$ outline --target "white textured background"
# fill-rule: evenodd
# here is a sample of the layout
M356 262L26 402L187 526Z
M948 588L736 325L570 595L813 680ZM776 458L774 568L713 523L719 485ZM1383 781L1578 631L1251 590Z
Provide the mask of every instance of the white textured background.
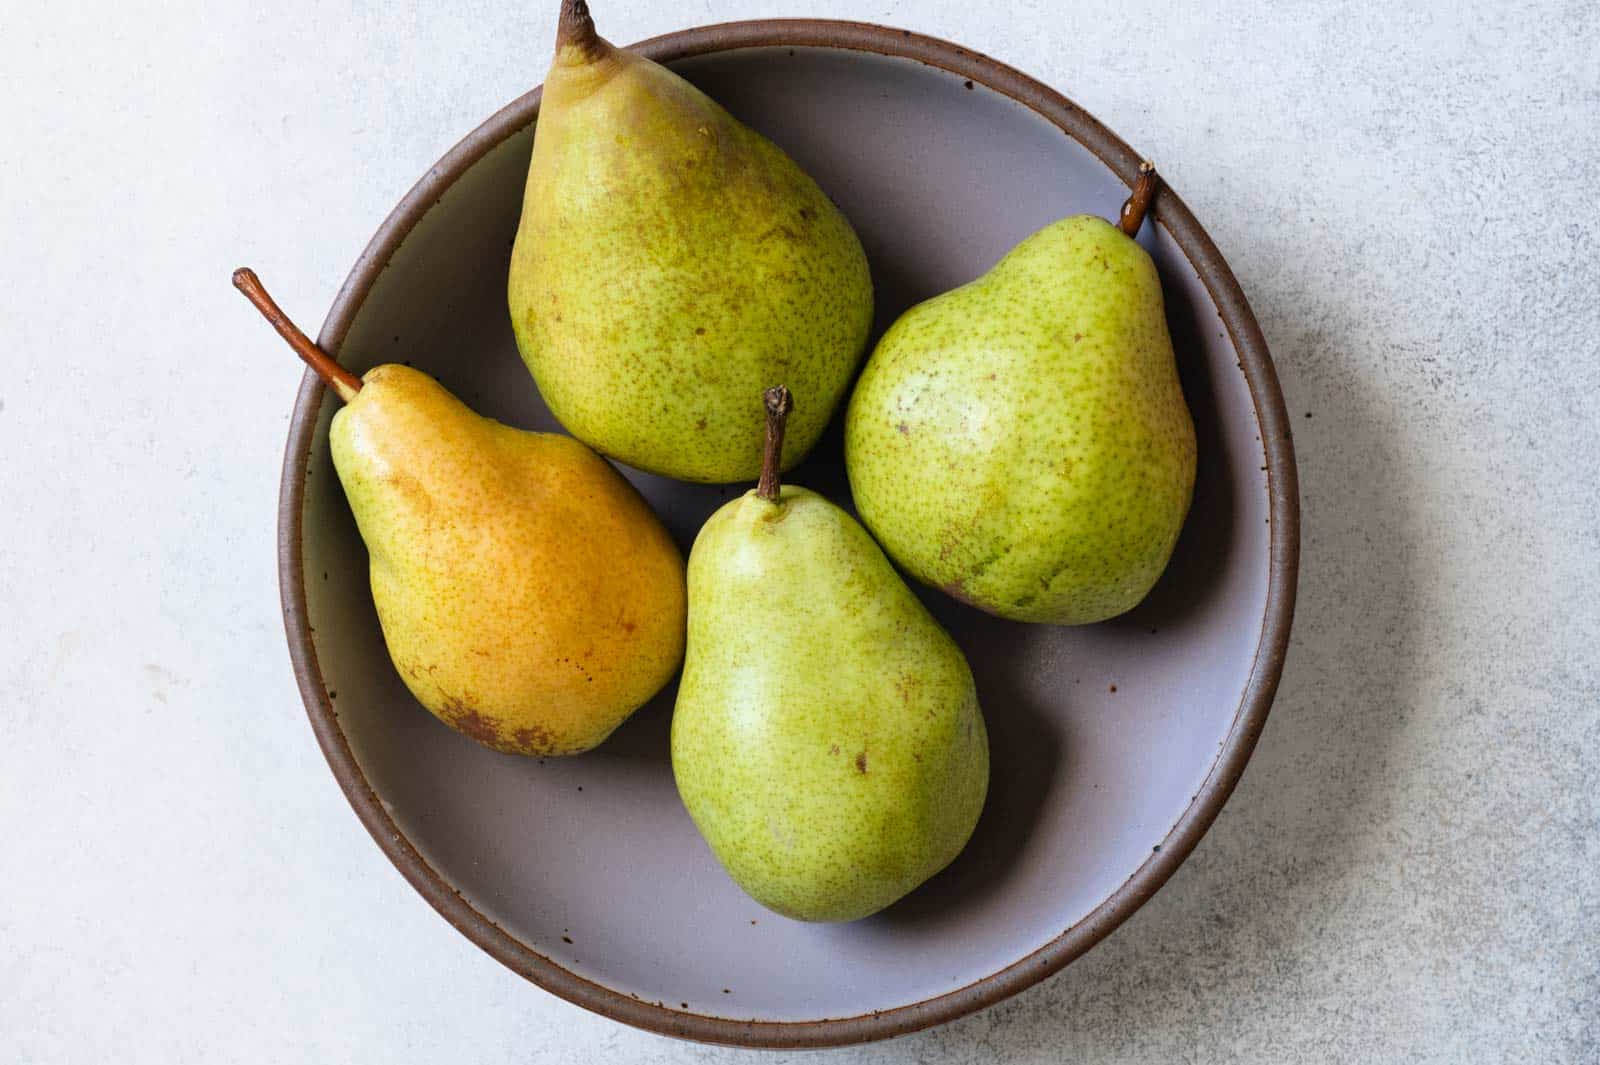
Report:
M1305 524L1300 610L1279 703L1241 787L1196 855L1136 918L1065 973L987 1013L892 1043L817 1055L832 1062L1600 1062L1600 373L1600 18L1593 3L1455 2L1061 3L1056 0L596 0L603 32L620 42L721 19L800 14L883 21L969 44L1056 85L1159 163L1232 262L1274 350L1298 436ZM489 113L542 79L556 1L224 3L8 3L0 25L0 1062L782 1062L794 1057L697 1048L620 1027L541 993L479 952L430 911L370 843L323 765L291 680L277 606L273 533L280 454L299 368L227 283L233 265L255 264L289 310L314 327L376 224L433 161Z

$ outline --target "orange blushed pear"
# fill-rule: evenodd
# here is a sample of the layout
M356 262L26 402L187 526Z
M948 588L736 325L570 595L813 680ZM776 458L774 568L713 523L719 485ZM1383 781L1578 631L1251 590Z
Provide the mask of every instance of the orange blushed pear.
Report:
M333 460L368 551L373 598L391 658L405 683L421 704L446 723L496 750L529 755L575 754L597 745L669 680L682 660L685 635L685 578L683 557L645 501L604 459L570 436L517 430L476 414L425 373L398 364L378 365L359 379L335 363L287 320L250 270L239 270L233 281L345 402L329 430Z

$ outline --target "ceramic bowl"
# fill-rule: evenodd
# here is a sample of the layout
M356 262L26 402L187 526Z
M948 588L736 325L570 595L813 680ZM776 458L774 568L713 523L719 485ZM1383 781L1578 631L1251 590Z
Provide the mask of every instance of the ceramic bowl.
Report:
M896 1035L974 1011L1045 978L1088 949L1149 898L1190 852L1238 780L1268 712L1285 653L1295 588L1298 514L1294 463L1285 410L1263 337L1230 271L1191 212L1165 188L1140 239L1159 265L1185 392L1197 423L1200 463L1194 504L1168 572L1143 606L1109 623L1079 628L1013 625L927 591L923 597L969 655L991 734L993 773L987 806L970 845L950 868L880 915L844 927L799 924L764 911L732 885L698 836L675 794L668 756L671 686L593 753L568 759L527 759L490 752L439 723L414 703L388 661L367 584L365 552L330 462L326 430L337 402L309 375L297 397L283 471L280 523L281 591L293 663L314 731L350 803L377 843L429 904L481 948L546 990L616 1020L680 1037L753 1046L833 1045ZM909 305L972 279L1034 229L1078 211L1116 216L1140 158L1089 114L1030 78L969 50L907 32L847 22L764 21L700 28L644 42L639 51L668 64L787 150L838 202L859 231L875 276L879 332ZM481 412L520 427L556 430L513 346L504 283L540 98L536 90L497 113L434 166L384 223L338 295L319 340L357 373L383 361L412 361ZM746 486L694 487L626 470L686 549L708 513ZM837 421L821 448L788 478L847 501Z

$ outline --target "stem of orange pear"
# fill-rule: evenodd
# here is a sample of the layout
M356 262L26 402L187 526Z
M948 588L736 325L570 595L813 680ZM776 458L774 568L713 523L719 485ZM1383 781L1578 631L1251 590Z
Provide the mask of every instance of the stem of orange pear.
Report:
M785 385L777 385L766 390L763 394L766 412L766 428L762 467L756 491L757 495L771 502L778 502L780 486L779 476L786 420L793 407L792 395Z
M346 402L352 400L362 387L361 379L341 367L294 324L267 292L254 271L248 268L240 268L233 273L233 283L258 310L304 361Z
M1130 237L1136 237L1140 229L1158 186L1159 180L1153 163L1147 160L1141 163L1131 194L1122 207L1117 224L1123 233Z

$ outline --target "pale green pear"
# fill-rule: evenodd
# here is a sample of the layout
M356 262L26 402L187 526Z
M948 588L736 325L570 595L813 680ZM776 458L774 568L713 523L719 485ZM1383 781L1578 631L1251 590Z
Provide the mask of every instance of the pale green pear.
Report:
M441 720L488 747L526 755L565 755L593 748L670 680L682 658L686 606L683 556L640 494L604 458L565 435L521 431L476 414L425 373L398 364L379 365L357 380L293 327L249 271L240 270L234 281L347 404L333 416L329 439L333 462L368 551L372 595L389 654L401 678L419 702Z
M1196 433L1180 387L1157 271L1149 255L1122 229L1094 216L1075 216L1052 224L1024 240L983 277L908 310L881 339L854 390L846 420L846 463L857 512L890 555L914 577L995 615L1023 621L1079 625L1126 612L1144 599L1169 561L1191 501L1196 471ZM1155 177L1147 170L1122 222L1136 232Z
M689 481L716 483L754 479L761 457L762 419L749 400L774 380L787 380L800 402L783 457L787 469L809 452L844 395L866 349L874 306L866 257L850 224L818 186L784 153L675 73L598 38L583 0L565 0L554 60L544 88L508 286L509 307L518 347L551 411L571 433L608 456L645 470Z
M849 921L874 913L905 895L956 858L974 829L984 802L989 772L987 737L970 670L961 651L900 578L865 530L840 508L804 488L777 484L774 460L757 489L722 506L703 527L689 556L689 639L671 734L672 764L682 801L716 857L748 895L779 914L808 921Z

